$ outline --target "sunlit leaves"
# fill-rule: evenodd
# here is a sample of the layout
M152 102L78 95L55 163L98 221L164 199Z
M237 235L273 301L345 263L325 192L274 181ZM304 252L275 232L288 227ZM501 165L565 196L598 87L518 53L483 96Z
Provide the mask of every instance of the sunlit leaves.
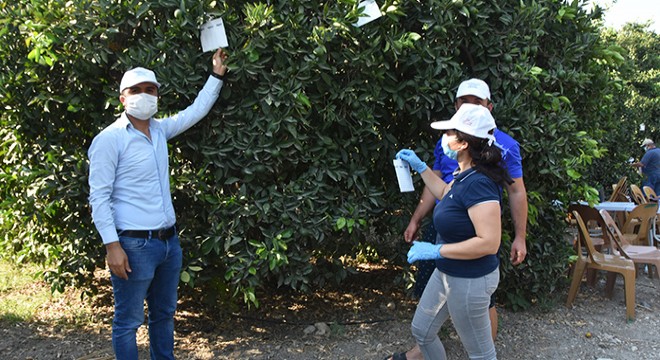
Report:
M249 4L244 5L243 12L245 16L246 30L249 32L256 31L268 25L272 20L273 11L273 7L269 5L263 3L259 3Z

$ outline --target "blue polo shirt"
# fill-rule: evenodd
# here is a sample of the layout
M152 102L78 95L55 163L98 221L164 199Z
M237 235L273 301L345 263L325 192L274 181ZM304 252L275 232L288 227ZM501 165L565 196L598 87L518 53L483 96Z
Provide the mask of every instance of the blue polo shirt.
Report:
M654 177L656 178L660 177L660 148L654 148L645 152L645 153L640 161L644 166L642 168L642 172L650 178Z
M510 176L514 179L523 177L522 162L519 143L507 134L495 128L494 135L497 143L502 149L502 156ZM442 150L441 139L437 143L434 152L435 158L435 162L433 166L433 171L440 170L442 179L449 184L453 179L453 173L459 167L456 161L447 157Z
M498 202L501 207L502 188L489 177L471 168L457 175L451 189L435 207L433 215L433 222L439 236L443 243L458 243L476 236L476 232L468 213L469 207L488 202ZM474 278L485 276L499 267L499 259L496 253L476 259L468 260L442 259L436 260L436 267L441 271L451 276L467 278Z

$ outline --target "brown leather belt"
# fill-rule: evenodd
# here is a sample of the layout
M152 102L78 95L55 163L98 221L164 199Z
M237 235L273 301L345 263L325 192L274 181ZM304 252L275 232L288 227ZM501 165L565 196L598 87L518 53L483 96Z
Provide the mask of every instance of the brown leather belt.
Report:
M176 231L176 225L168 228L163 229L149 230L117 230L118 237L119 236L138 238L145 238L147 239L152 238L156 238L162 240L166 240L170 238L175 235Z

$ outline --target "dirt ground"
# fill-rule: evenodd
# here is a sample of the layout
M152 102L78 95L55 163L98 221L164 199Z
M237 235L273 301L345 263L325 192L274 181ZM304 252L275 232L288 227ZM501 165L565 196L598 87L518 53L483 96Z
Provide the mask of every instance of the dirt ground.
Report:
M408 298L400 285L395 285L392 280L396 275L397 269L378 269L361 272L340 289L325 290L309 295L279 293L264 301L259 309L250 311L230 311L205 307L195 302L194 297L185 297L181 300L176 323L176 359L381 359L395 351L402 351L414 345L410 333L410 322L417 301ZM496 345L499 359L612 359L660 359L660 281L640 274L636 283L636 322L626 323L622 278L618 279L613 299L606 299L603 294L604 282L602 276L593 288L583 283L572 310L563 306L567 294L557 294L560 303L550 311L531 310L517 313L500 308L500 329ZM110 325L112 313L109 289L91 304L80 304L74 295L59 300L42 309L39 321L15 324L5 321L0 322L0 359L38 360L67 359L112 360ZM447 325L439 332L450 359L466 359L467 355L451 325ZM146 329L140 329L141 359L148 359ZM81 306L91 308L94 315L85 321L75 320Z

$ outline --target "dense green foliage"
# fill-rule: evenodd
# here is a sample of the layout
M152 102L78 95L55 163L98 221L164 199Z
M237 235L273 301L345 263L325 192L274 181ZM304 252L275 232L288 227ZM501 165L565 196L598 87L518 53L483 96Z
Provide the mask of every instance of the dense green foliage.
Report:
M515 1L476 0L378 1L385 16L360 28L353 26L360 13L356 1L192 1L186 0L130 1L85 0L75 1L1 1L0 88L2 92L0 192L0 246L2 253L23 260L46 262L52 270L44 274L57 290L69 284L90 288L91 271L104 263L103 247L93 227L87 203L87 149L94 135L113 121L120 111L117 88L122 72L137 65L154 69L161 84L160 113L174 112L188 105L204 82L210 67L210 53L201 53L198 26L213 17L222 16L229 35L230 71L219 101L207 118L171 143L172 187L185 254L182 282L206 288L222 301L237 297L258 305L259 291L273 285L305 290L347 277L353 260L404 263L405 248L401 236L418 196L399 193L391 161L398 148L413 148L430 164L438 134L429 128L430 121L451 116L456 85L468 77L479 77L490 83L498 126L520 140L524 153L525 179L530 199L529 256L524 264L515 268L503 260L500 298L516 308L525 308L563 284L570 250L563 238L563 209L552 205L554 200L596 199L595 184L588 177L596 159L604 170L612 163L599 142L620 125L610 106L621 84L609 74L623 59L618 48L600 40L599 11L585 12L579 0L569 4L559 0ZM508 253L512 227L508 216L503 252Z
M632 158L638 161L643 154L643 149L639 146L644 138L650 138L660 142L660 89L660 35L648 30L648 25L638 24L628 24L617 32L609 30L603 32L604 41L616 46L625 57L625 61L612 74L623 81L619 91L613 99L613 106L617 122L619 126L616 130L611 132L603 140L606 147L619 150L612 153L614 169L602 169L594 174L595 178L607 184L616 182L615 175L627 172L632 182L639 184L643 180L638 174L627 169L628 160Z

